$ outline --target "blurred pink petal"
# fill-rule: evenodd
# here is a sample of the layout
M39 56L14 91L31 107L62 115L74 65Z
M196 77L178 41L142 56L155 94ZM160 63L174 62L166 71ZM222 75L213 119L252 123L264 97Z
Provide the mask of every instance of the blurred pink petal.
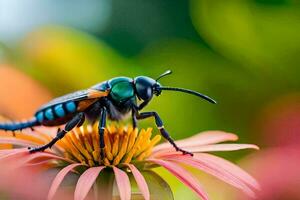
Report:
M126 173L119 169L113 166L113 170L115 175L115 179L119 190L120 198L122 200L130 200L131 198L131 188L129 179Z
M78 163L73 163L75 164L71 164L60 170L58 174L56 176L51 185L48 195L47 199L49 200L53 199L54 196L60 185L67 174L75 168L79 166L82 166L82 164Z
M252 172L258 180L261 185L262 189L257 195L259 200L282 199L292 200L296 200L300 199L300 175L299 171L300 161L300 151L299 147L288 146L284 147L280 147L265 149L261 151L254 154L242 161L242 165ZM243 199L250 199L240 195L235 199L239 200Z
M26 148L21 148L23 149L18 149L15 151L11 150L13 151L8 150L7 154L3 154L0 158L0 162L5 162L13 160L17 160L18 158L22 158L27 155L29 155L28 149Z
M37 173L33 168L19 168L18 170L14 170L9 167L12 165L1 165L0 178L1 199L11 199L34 200L38 200L43 199L47 192L47 180L43 179L43 181ZM4 197L3 194L6 194Z
M42 160L48 160L54 159L62 161L65 161L69 163L73 163L74 162L70 160L50 153L44 152L40 152L32 154L29 153L27 147L25 150L24 148L19 151L18 151L4 155L0 157L0 162L3 163L7 164L9 163L13 163L12 167L14 168L18 168L23 166L28 163L34 160L36 161L37 160L41 161Z
M285 146L289 145L292 146L299 147L300 143L300 95L299 90L298 92L281 95L266 105L260 113L259 117L257 120L257 124L260 137L264 140L265 144L272 146Z
M36 143L26 140L24 140L16 138L12 138L6 137L8 138L2 137L0 141L0 144L12 144L20 146L25 147L36 145L37 145Z
M85 199L85 198L96 180L99 174L105 167L106 166L100 166L98 167L93 167L86 170L80 177L76 185L75 193L74 198L76 200L81 200Z
M224 131L205 131L189 138L181 140L176 141L176 143L179 147L183 148L211 144L228 141L236 141L238 138L235 134L223 132ZM153 150L154 153L160 150L168 149L170 148L174 148L168 143L162 143L164 144L157 145Z
M207 145L196 147L187 147L185 150L189 151L193 153L200 152L206 152L223 151L233 151L245 149L254 149L259 150L259 147L255 145L251 144L213 144L211 145Z
M24 148L20 149L22 148L18 148L16 149L6 149L0 150L0 159L2 159L2 158L10 155L11 154L22 152L25 152L29 150Z
M202 188L202 187L196 179L189 173L183 168L173 162L156 159L148 159L148 161L155 163L162 166L174 175L186 185L192 189L198 196L205 200L208 200L208 197L206 193Z
M142 193L145 200L150 200L150 195L148 186L143 176L135 166L131 164L127 164L127 165L130 169L131 170L134 177L141 192Z
M214 176L227 183L235 187L240 189L246 193L248 195L253 198L255 198L255 194L253 190L250 188L240 179L233 174L229 173L228 172L223 170L219 165L213 165L209 163L205 162L201 160L197 160L192 157L188 156L180 155L173 155L165 159L169 161L173 161L191 166L195 168L203 171Z

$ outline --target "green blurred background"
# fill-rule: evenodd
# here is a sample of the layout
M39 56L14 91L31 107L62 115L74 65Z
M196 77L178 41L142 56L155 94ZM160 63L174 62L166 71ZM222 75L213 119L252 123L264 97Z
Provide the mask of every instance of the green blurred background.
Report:
M300 2L295 0L175 0L131 0L127 1L117 0L92 0L87 3L83 1L33 0L22 1L16 0L0 0L0 60L3 66L14 68L38 82L55 97L76 90L86 88L98 82L122 75L132 77L143 75L155 78L167 69L173 70L174 74L161 80L161 84L193 89L213 97L218 101L218 105L213 105L192 96L165 91L159 98L155 98L145 110L155 110L160 114L172 136L177 139L186 137L205 130L222 130L238 134L241 142L258 144L262 149L273 147L287 146L300 144L300 81L299 77L300 69ZM172 178L169 183L175 188L175 195L177 199L185 195L195 196ZM227 158L239 159L248 152L229 154L221 154ZM31 99L23 99L21 95L16 103L24 103L21 107L30 104ZM0 98L11 95L11 100L18 91L14 90L13 94L0 94ZM14 113L5 107L5 114L14 118ZM142 126L153 125L153 121L149 120L141 124ZM23 117L30 116L34 109L25 113ZM22 91L35 97L33 91ZM221 195L216 195L216 199L227 199ZM1 87L11 87L4 83ZM0 108L0 112L4 112L4 108Z

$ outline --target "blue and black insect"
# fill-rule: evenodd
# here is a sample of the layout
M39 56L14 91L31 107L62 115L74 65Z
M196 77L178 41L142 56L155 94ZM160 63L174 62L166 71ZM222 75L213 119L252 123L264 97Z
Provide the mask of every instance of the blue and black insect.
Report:
M137 127L137 120L153 117L158 128L163 137L171 143L177 151L180 151L184 154L192 154L178 147L165 129L162 120L156 112L140 112L151 100L154 95L159 96L163 90L175 91L182 92L198 96L212 103L216 103L216 101L209 97L200 93L191 90L180 88L162 86L157 80L172 73L169 70L162 74L155 80L145 76L139 76L135 78L121 77L117 77L100 83L86 90L79 91L59 97L53 100L39 108L33 118L25 122L13 123L0 123L0 129L4 130L15 131L42 125L45 126L56 126L65 125L63 129L59 129L55 138L47 144L34 148L28 148L31 153L44 150L51 147L67 133L76 127L80 127L86 119L93 124L99 119L99 128L101 155L102 159L104 156L104 131L107 118L113 121L118 121L123 119L126 115L131 113L133 126ZM138 106L137 99L141 101Z

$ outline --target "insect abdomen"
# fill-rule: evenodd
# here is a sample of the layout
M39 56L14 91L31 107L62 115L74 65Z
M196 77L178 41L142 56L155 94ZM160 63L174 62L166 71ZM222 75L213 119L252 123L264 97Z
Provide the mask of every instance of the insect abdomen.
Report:
M77 105L75 102L71 101L63 103L60 104L57 104L39 111L35 115L39 123L43 124L46 122L52 121L56 121L58 119L64 118L71 115L71 114L76 112L77 110Z
M12 131L21 130L27 128L32 127L39 124L36 118L33 118L29 120L24 122L12 122L4 123L0 123L0 129L3 130Z

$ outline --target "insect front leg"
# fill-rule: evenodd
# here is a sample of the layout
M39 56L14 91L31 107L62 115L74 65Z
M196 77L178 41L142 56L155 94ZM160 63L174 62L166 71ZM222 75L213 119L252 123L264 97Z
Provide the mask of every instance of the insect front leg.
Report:
M136 128L137 126L137 122L136 111L135 113L134 109L132 109L132 120L133 128Z
M69 122L67 122L64 128L64 129L58 131L57 136L52 139L49 143L39 147L34 148L30 148L29 146L29 152L32 153L40 151L44 151L45 149L50 148L59 140L63 138L67 132L71 131L74 127L82 125L85 119L85 117L84 113L79 113L73 117Z
M100 118L98 128L99 133L100 145L100 152L101 160L104 159L104 150L105 146L104 137L104 132L106 124L106 119L107 111L105 107L104 107L100 109L102 110L101 111Z
M137 110L141 110L146 106L148 105L149 101L143 101L138 107L137 105Z
M133 128L136 128L137 126L137 119L138 111L142 110L147 104L148 106L149 101L143 101L140 105L136 105L136 104L134 101L132 104L132 120Z
M151 117L154 117L156 125L160 132L163 137L171 143L174 148L178 151L182 152L184 154L188 154L192 156L194 155L190 152L184 150L177 146L176 144L169 134L165 129L162 121L158 114L155 112L144 112L142 113L138 113L137 115L137 119L143 119Z

